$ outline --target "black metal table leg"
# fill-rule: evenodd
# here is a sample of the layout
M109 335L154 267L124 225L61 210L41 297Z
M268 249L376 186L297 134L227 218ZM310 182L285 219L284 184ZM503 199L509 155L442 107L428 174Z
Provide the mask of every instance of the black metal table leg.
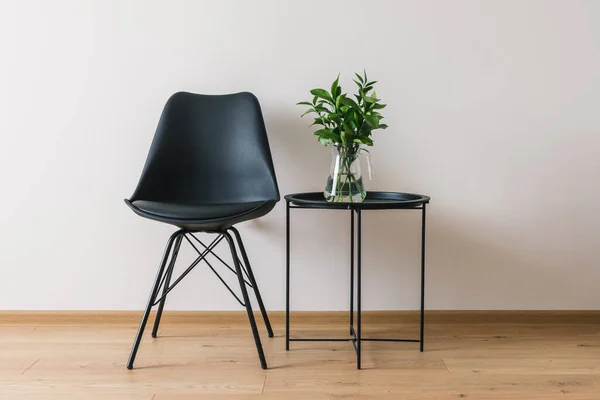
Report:
M357 344L356 348L357 356L357 369L361 370L361 314L362 310L361 303L361 294L362 288L361 275L361 257L362 253L361 244L362 238L361 229L362 221L361 214L361 209L359 208L356 210L357 214L357 331L356 340Z
M290 307L290 202L286 200L286 350L289 350L290 334L290 319L289 315Z
M354 210L350 208L351 217L350 232L351 230L350 259L350 313L349 317L350 321L350 335L354 335L354 327L353 329L354 321L354 233L355 229L354 224Z
M425 242L426 234L425 236L426 222L426 204L422 204L422 221L421 244L421 292L420 315L420 351L423 352L424 350L424 308L425 286Z

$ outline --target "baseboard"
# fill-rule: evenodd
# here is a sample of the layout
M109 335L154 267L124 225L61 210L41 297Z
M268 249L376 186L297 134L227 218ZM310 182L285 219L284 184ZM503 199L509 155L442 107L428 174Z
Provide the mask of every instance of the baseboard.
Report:
M430 310L425 312L426 324L560 324L571 325L575 324L600 325L600 310L576 311L529 310L525 311L501 310L478 311L464 310ZM142 311L0 311L0 324L137 324L141 317ZM245 311L171 311L165 310L162 319L165 323L184 324L202 323L207 324L225 324L244 323L248 320ZM368 324L416 324L419 320L419 311L363 311L363 321ZM296 311L291 313L292 322L310 324L342 322L348 321L348 312L334 311ZM285 320L285 311L270 311L269 316L273 324L283 324ZM258 319L260 314L256 313Z

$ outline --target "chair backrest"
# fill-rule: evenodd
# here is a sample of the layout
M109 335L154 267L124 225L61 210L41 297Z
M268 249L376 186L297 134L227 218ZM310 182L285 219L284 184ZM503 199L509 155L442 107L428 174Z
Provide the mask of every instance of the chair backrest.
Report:
M189 204L212 203L230 203L252 201L278 201L280 197L264 122L258 100L253 94L246 92L224 95L206 95L178 92L171 96L164 108L138 185L130 201L141 200L172 202Z

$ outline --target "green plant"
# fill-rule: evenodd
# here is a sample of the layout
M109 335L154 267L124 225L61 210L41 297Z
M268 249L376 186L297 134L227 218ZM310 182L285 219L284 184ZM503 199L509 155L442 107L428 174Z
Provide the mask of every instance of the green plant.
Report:
M376 91L369 95L377 81L369 81L365 70L362 76L355 72L357 80L353 80L358 87L358 93L354 95L356 101L343 92L339 82L339 75L332 85L330 91L320 88L313 89L309 92L314 96L311 102L305 101L296 104L310 107L302 116L312 113L316 114L312 126L322 126L313 133L318 137L319 142L325 145L332 144L338 147L357 149L360 144L373 146L372 132L377 129L384 129L388 126L379 122L384 118L378 111L386 107L376 96Z
M362 201L366 196L360 171L359 153L370 154L359 146L364 145L373 146L372 132L377 129L385 129L388 125L380 123L383 118L379 111L385 107L377 97L375 91L370 95L377 81L368 81L366 71L361 75L355 73L357 80L353 80L358 87L358 93L354 95L355 100L342 91L339 81L339 75L333 83L329 92L321 88L312 89L310 93L314 96L311 102L299 102L298 105L304 105L310 107L301 115L316 114L312 126L321 126L314 133L323 145L332 145L333 158L329 176L324 193L327 200L335 202L349 202Z

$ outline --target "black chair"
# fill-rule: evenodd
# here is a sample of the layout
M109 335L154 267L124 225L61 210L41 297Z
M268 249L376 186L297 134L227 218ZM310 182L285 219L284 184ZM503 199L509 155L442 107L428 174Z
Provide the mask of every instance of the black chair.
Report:
M180 92L171 96L164 108L137 188L126 204L137 214L143 217L177 226L178 230L170 236L126 367L131 370L152 306L159 305L151 336L156 337L167 295L199 262L204 261L236 298L246 309L262 368L267 366L246 285L254 290L269 336L273 337L272 329L240 235L234 224L263 216L271 211L280 198L265 127L258 100L253 94L245 92L227 95L202 95ZM184 239L199 253L197 259L171 284L173 270L181 244ZM242 301L220 276L207 258L210 253L237 275L242 295ZM223 239L227 240L233 259L234 269L214 253L213 249ZM195 232L215 233L217 237L207 246L196 237ZM231 232L235 238L244 263L240 260Z

